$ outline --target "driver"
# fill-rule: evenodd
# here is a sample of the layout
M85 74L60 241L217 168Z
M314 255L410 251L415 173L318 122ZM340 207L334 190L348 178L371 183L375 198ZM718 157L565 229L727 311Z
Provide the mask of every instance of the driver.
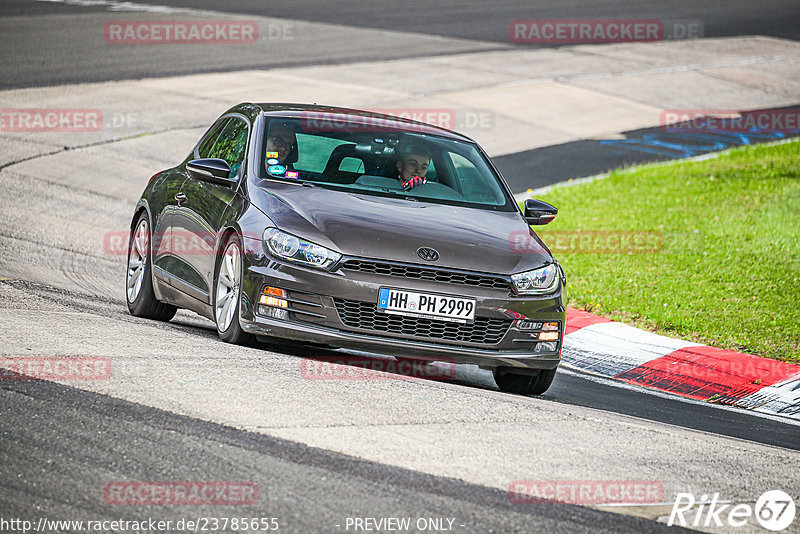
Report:
M427 183L426 176L431 159L430 151L421 146L412 146L407 149L402 157L396 164L398 175L398 180L401 182L403 189L407 191L422 184Z
M270 125L266 146L266 163L267 167L274 165L281 165L291 172L293 169L293 163L297 161L297 152L296 147L297 141L296 134L299 129L296 125L290 122L273 122Z

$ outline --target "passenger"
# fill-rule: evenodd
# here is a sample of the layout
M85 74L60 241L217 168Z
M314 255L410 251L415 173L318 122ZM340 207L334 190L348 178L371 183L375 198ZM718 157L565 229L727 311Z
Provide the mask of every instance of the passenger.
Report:
M431 159L431 154L427 149L417 146L412 146L406 150L404 154L396 164L398 173L398 178L402 185L403 189L407 191L420 185L427 183L426 176Z
M283 166L289 171L293 171L293 164L297 161L298 157L296 145L297 141L296 134L300 129L294 123L288 122L271 122L266 145L266 166L279 165Z

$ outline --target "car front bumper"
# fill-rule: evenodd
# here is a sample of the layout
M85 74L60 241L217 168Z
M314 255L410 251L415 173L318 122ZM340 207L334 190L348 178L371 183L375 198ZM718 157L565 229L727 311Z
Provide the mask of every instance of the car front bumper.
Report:
M511 294L510 290L452 284L340 269L330 272L279 262L264 255L246 255L240 312L240 324L246 332L259 336L286 339L338 348L350 349L425 360L475 364L485 368L508 367L523 369L553 369L559 365L565 320L563 284L556 293L542 297L522 297ZM376 304L380 287L391 287L415 291L425 291L476 299L476 321L491 321L491 339L486 343L484 337L463 337L454 324L446 326L451 338L435 336L444 328L441 323L419 335L420 331L410 332L371 329L343 321L343 300L367 309ZM259 312L258 300L264 285L288 290L290 308L288 320L269 317ZM556 351L535 352L537 333L519 328L526 323L557 322L559 336Z

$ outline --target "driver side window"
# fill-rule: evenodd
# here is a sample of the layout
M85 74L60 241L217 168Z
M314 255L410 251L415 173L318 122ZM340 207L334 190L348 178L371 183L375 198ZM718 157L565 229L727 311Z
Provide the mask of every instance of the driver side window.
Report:
M201 158L218 158L226 161L231 168L230 178L236 176L244 159L248 137L248 127L247 122L239 118L234 117L224 121L220 121L219 125L214 127L198 149L198 153Z
M215 123L197 148L197 154L199 158L208 158L210 151L223 128L224 128L231 119L221 119Z

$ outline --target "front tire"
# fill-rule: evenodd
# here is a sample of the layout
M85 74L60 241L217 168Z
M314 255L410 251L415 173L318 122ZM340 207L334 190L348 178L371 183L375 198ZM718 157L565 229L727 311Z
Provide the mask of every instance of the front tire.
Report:
M151 258L151 236L148 217L145 211L138 218L130 234L128 253L126 281L126 300L129 311L134 316L164 321L168 321L176 314L177 307L158 301L155 296L153 288Z
M216 267L214 290L214 304L213 309L219 337L224 341L235 344L249 344L253 337L242 330L239 320L239 313L241 298L243 271L241 242L237 234L232 234L226 242Z
M527 395L540 395L546 392L551 385L555 377L557 368L549 369L544 369L532 374L528 374L516 373L505 368L495 368L494 373L495 381L501 391L518 394Z

